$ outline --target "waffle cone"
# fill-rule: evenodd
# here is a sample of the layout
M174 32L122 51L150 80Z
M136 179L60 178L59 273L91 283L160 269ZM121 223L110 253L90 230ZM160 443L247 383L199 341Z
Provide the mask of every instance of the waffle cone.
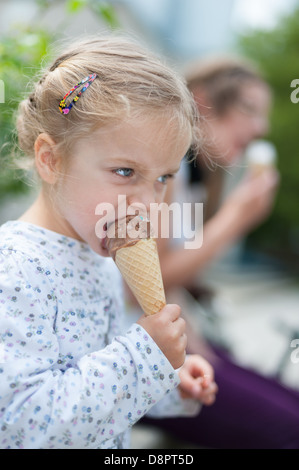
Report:
M156 242L153 238L139 240L135 245L118 249L115 257L115 261L123 277L133 293L145 314L150 315L157 313L165 306L166 302Z

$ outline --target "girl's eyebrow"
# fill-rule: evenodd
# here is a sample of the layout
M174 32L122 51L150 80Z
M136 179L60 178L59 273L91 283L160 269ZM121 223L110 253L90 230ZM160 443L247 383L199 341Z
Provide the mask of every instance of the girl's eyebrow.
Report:
M180 168L180 166L175 169L170 170L166 173L171 174L175 174L179 172Z
M114 166L125 167L127 168L132 167L137 169L144 170L145 169L143 165L139 162L135 160L132 160L128 158L116 157L111 157L109 160L109 164L110 164ZM179 171L180 167L180 166L174 169L170 169L163 172L163 174L175 174ZM153 169L150 166L149 169Z
M137 167L141 167L141 163L135 160L130 160L129 158L123 157L112 157L110 158L109 159L109 163L110 163L117 166L126 167L132 166Z

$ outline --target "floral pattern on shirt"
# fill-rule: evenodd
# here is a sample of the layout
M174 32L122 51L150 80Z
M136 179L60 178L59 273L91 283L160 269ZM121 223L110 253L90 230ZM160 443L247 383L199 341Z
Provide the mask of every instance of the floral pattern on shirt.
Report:
M0 231L0 448L121 448L129 446L129 428L167 394L174 406L173 412L179 414L185 411L177 392L170 393L179 383L178 375L152 339L140 325L134 323L125 334L120 334L121 318L123 309L120 275L112 260L98 256L86 244L27 223L17 221L4 224Z

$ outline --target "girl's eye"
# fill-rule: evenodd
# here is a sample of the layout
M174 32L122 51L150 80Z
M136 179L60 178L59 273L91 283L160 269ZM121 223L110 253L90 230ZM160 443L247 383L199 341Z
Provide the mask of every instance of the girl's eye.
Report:
M163 184L166 184L169 179L173 178L174 175L170 174L165 174L167 175L163 175L158 178L157 181Z
M115 170L114 169L114 173L116 173L118 175L125 177L129 177L133 175L134 171L132 169L128 168L120 168Z

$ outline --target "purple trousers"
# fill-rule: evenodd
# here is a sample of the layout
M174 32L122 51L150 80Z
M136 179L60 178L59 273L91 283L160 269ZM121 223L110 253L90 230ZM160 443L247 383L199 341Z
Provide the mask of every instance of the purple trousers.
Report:
M166 431L174 437L200 446L217 449L299 449L299 391L288 389L275 380L264 377L250 370L241 367L233 363L226 354L218 350L214 350L219 359L214 365L215 373L215 379L218 385L219 389L215 403L211 406L203 406L198 416L191 418L143 419L144 423L150 424Z

